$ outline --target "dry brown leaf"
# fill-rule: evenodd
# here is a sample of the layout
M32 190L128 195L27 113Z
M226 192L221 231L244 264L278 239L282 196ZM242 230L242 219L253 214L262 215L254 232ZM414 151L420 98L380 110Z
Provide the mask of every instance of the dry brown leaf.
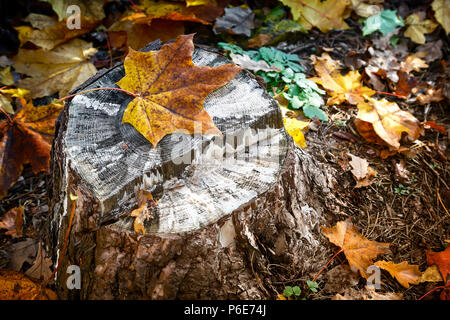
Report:
M419 14L412 14L405 19L405 24L408 26L404 33L404 36L409 38L416 43L420 44L424 44L426 41L425 34L433 32L438 25L438 24L429 19L423 20L420 18Z
M317 27L319 29L323 32L328 32L332 30L339 29L344 30L349 28L349 27L344 20L346 18L345 11L350 2L349 0L280 0L283 4L291 8L291 12L294 20L301 25L307 30Z
M130 216L135 217L133 226L136 233L141 233L144 235L146 234L144 223L148 220L154 219L150 209L155 205L153 198L150 192L144 190L140 190L137 197L138 208L133 210Z
M407 181L408 179L409 181L409 174L410 174L406 167L406 164L404 160L400 160L399 162L395 164L395 168L396 176Z
M362 17L367 18L374 15L379 13L381 10L380 6L375 5L374 3L380 4L379 3L384 3L384 0L374 0L376 1L370 0L351 0L351 4L353 9L356 13L357 14Z
M0 199L6 195L9 188L16 182L20 175L25 164L30 164L34 173L48 170L50 165L50 156L51 144L53 139L55 122L63 106L62 104L52 103L46 106L34 107L31 102L26 102L24 98L19 97L20 104L22 105L22 109L14 115L11 122L8 120L0 120Z
M9 86L14 84L14 78L11 73L11 66L7 66L9 67L1 68L0 71L0 84L4 85Z
M406 288L409 288L410 284L418 284L422 274L419 269L417 265L409 265L406 261L396 264L391 261L376 261L375 265L389 272L400 284Z
M442 47L443 43L441 39L439 39L439 40L431 42L429 42L423 45L417 47L417 52L424 52L427 54L422 58L426 59L424 60L429 63L442 58Z
M326 273L327 282L323 289L323 292L328 293L341 293L345 289L357 285L359 281L360 277L358 273L351 270L349 266L345 264L342 264L335 267Z
M174 21L163 19L153 19L148 24L137 24L127 20L115 22L108 30L108 33L114 35L118 33L125 33L125 39L127 46L128 46L135 50L139 50L146 46L149 43L155 40L160 39L163 43L171 40L184 33L184 23L181 21ZM114 46L113 43L110 44Z
M362 290L351 288L345 288L344 295L338 294L331 299L333 300L402 300L403 296L401 293L385 292L387 293L377 293L373 287L366 286Z
M128 105L123 115L122 122L131 124L155 147L163 137L176 131L194 133L194 127L201 122L201 134L221 134L214 124L208 113L203 109L204 99L214 90L224 85L232 79L240 72L241 68L233 64L228 64L213 68L206 66L195 66L192 60L192 55L194 50L193 39L193 34L179 36L174 42L163 46L159 51L138 52L131 49L124 62L125 76L117 84L121 88L137 95Z
M432 4L432 7L435 13L435 17L436 19L441 25L444 29L447 35L450 33L450 0L434 0Z
M23 225L24 219L23 221L24 206L20 206L15 208L10 209L0 220L0 229L4 229L9 230L4 234L9 235L13 238L18 238L22 237Z
M335 226L330 228L322 227L322 233L334 244L342 248L350 266L353 270L357 269L364 278L368 279L367 268L373 264L373 260L379 255L388 253L390 244L388 243L382 243L368 240L360 234L355 226L348 220L338 222Z
M20 271L24 263L26 262L30 264L34 261L34 259L37 254L37 244L35 239L27 238L26 240L15 243L9 246L7 250L10 261L7 266L8 269L11 269L16 271Z
M187 6L183 2L143 0L138 7L141 11L127 16L122 20L128 20L138 24L148 24L154 19L162 19L176 21L184 21L195 22L205 24L209 24L223 14L224 9L211 4L195 6Z
M350 153L347 154L353 159L348 163L351 165L352 169L351 171L355 178L358 180L362 179L366 177L368 173L368 169L369 165L367 160L354 155Z
M368 142L387 145L394 149L400 149L400 141L404 132L414 141L419 138L421 130L420 123L411 113L401 110L396 103L387 101L386 99L378 100L367 98L368 102L358 104L359 111L357 117L359 121L355 121L355 125L358 131ZM373 133L376 134L375 138Z
M20 49L18 53L14 58L14 66L17 72L31 76L31 78L26 78L18 82L20 87L27 89L31 92L32 98L47 96L59 92L60 97L64 97L69 92L77 87L97 72L95 66L87 60L97 51L91 44L79 39L75 39L67 43L59 46L51 51L40 50L32 50Z
M45 50L51 50L57 46L79 36L80 36L94 29L100 22L83 17L80 18L80 28L68 29L66 19L57 23L56 20L54 25L48 26L38 30L28 26L22 26L14 28L19 32L17 33L22 47L27 41L31 42Z
M52 272L50 268L52 264L51 259L47 258L41 242L40 242L38 246L38 252L35 260L32 266L24 273L29 277L40 281L50 279Z
M401 63L401 65L400 69L408 74L412 71L420 71L424 68L428 68L428 64L424 63L426 62L418 56L424 53L417 53L408 56L405 61Z
M0 270L0 300L58 300L57 294L49 289L43 289L40 285L35 283L25 275L16 271L10 270Z
M442 90L442 88L435 90L431 88L429 88L426 92L426 94L419 94L421 95L417 96L417 99L421 105L424 105L433 102L438 102L443 100L444 98Z
M60 21L69 16L67 9L70 5L75 5L79 8L82 15L99 21L105 18L104 8L103 8L106 3L113 0L41 0L47 2L51 4L53 11L57 14Z

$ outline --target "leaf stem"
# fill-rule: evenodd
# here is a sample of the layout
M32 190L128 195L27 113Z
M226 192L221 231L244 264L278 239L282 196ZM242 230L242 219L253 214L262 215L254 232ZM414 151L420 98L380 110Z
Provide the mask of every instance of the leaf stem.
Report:
M117 88L93 88L95 89L84 90L86 91L81 91L71 95L66 96L57 100L59 102L64 101L73 97L80 94L96 91L101 90L111 90L123 92L129 95L136 97L138 97L137 95L129 91L123 89Z
M315 282L318 277L323 271L331 262L339 253L343 252L343 249L342 249L338 251L326 264L316 275L312 281Z
M388 95L394 96L402 98L406 98L406 96L396 94L385 92L374 90L376 93Z
M438 286L429 291L424 295L417 300L419 300L423 299L426 296L439 289L444 289L447 287L445 286Z

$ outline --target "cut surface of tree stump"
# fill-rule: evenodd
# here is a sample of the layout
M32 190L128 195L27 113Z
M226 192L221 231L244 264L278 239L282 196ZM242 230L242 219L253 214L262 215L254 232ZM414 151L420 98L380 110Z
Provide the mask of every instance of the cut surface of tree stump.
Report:
M75 213L67 249L57 275L56 284L60 298L83 299L261 299L274 298L276 278L272 272L272 265L284 265L285 271L307 276L319 270L327 260L328 251L323 248L319 226L324 224L322 209L334 182L331 174L310 156L296 147L284 129L281 115L277 104L248 72L242 71L236 78L207 96L204 107L224 137L176 133L164 137L155 148L130 125L121 122L123 113L132 97L118 91L104 90L77 95L66 106L60 118L52 153L52 173L50 243L55 263L62 249L72 209ZM156 203L151 210L152 218L145 222L145 235L135 232L130 214L137 206L137 196L140 190L150 191ZM80 91L94 88L111 87L124 76L123 65L101 72L75 91ZM229 62L219 54L196 47L192 58L196 65L218 66ZM81 268L81 290L67 289L67 269L72 264ZM154 42L143 50L158 50L162 43ZM78 197L71 201L70 194Z

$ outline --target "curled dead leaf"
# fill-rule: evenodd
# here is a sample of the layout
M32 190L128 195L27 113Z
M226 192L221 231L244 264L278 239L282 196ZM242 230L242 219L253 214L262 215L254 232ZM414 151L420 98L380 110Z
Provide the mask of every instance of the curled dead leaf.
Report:
M10 209L0 220L0 229L6 229L8 230L5 234L10 236L14 238L18 238L22 236L23 222L24 222L23 217L24 209L23 205L15 208Z
M359 270L362 276L367 279L369 275L367 273L367 268L373 264L373 260L379 255L388 253L390 244L388 243L382 243L368 240L360 234L355 226L348 220L338 222L335 226L330 228L322 227L322 233L334 244L342 248L351 268L354 270Z
M406 261L396 264L391 261L376 261L375 265L389 272L391 276L398 280L399 283L406 288L410 288L410 284L419 284L420 280L422 274L419 269L417 265L409 265Z
M357 119L361 121L355 121L355 125L361 136L365 138L368 142L387 145L394 149L399 149L401 139L404 132L414 141L419 138L421 130L420 122L409 112L401 110L396 103L387 101L386 99L378 100L368 98L368 102L358 103L358 111Z

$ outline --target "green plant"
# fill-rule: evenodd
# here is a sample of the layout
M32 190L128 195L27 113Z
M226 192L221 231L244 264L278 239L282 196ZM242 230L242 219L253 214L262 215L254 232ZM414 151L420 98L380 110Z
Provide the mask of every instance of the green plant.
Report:
M302 291L301 290L298 286L290 287L292 286L286 286L283 292L283 295L287 298L293 297L291 298L298 300L300 296Z
M307 283L308 286L310 291L314 292L312 293L316 293L319 291L317 290L319 286L317 282L316 281L312 281L308 280Z
M272 47L262 47L258 50L253 50L245 51L237 45L219 42L218 47L236 54L246 55L256 61L263 60L273 67L277 68L280 71L269 71L271 72L259 71L255 74L261 76L267 84L267 91L272 95L282 95L288 102L288 108L296 110L302 109L305 116L312 119L316 116L323 121L327 121L329 116L320 108L324 103L322 96L326 91L319 89L315 82L307 79L299 63L300 61L297 55L285 53Z
M403 184L399 184L397 188L396 186L394 189L394 193L397 194L402 195L406 195L410 194L410 187L408 186L404 186Z

